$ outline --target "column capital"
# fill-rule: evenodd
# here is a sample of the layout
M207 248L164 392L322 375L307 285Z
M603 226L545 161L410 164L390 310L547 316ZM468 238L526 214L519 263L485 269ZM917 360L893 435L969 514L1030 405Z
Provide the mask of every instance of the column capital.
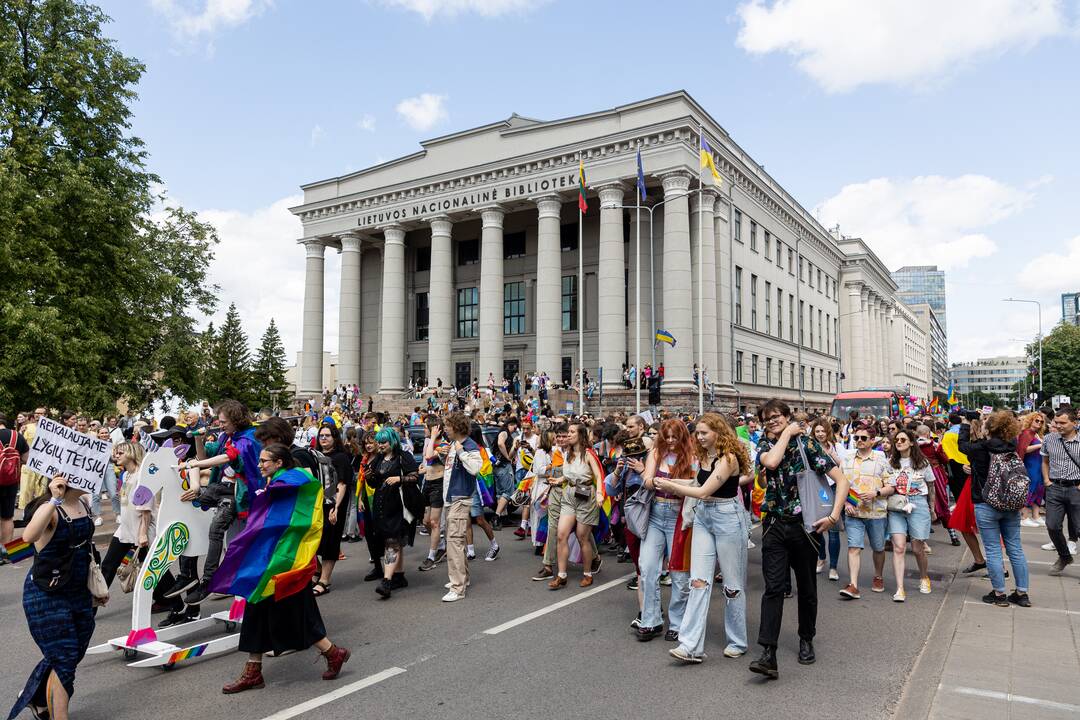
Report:
M561 215L562 199L556 195L546 195L536 197L530 199L536 204L540 218L551 218L560 219Z
M502 228L506 212L502 206L496 205L482 207L478 209L481 215L483 228Z
M433 236L441 236L450 237L453 223L447 215L437 215L427 219Z
M404 245L404 241L406 230L401 224L391 224L379 228L384 234L384 239L386 244L399 244Z
M314 258L323 259L325 254L325 245L319 238L308 238L297 241L305 247L306 258Z
M676 171L660 175L665 197L672 193L681 193L685 194L688 190L690 185L691 177L690 173L683 171Z
M622 204L625 192L625 185L620 182L615 182L602 185L597 189L600 202L601 210L608 209L617 209L612 206L618 206Z
M706 211L711 213L714 211L717 195L714 190L704 189L701 193L695 192L690 195L690 209L692 213L698 212L700 207L703 205Z
M364 236L358 232L354 231L349 231L340 233L335 236L341 242L341 252L359 252L361 248L361 244Z

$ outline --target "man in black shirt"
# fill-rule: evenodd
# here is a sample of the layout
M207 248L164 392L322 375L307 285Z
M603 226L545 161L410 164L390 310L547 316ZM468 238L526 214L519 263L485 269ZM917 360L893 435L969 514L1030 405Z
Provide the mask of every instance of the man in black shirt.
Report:
M20 486L22 464L26 461L29 451L29 447L25 439L16 430L7 428L9 421L5 415L0 414L0 545L12 541L14 532L14 512ZM0 565L7 564L6 552L0 547Z

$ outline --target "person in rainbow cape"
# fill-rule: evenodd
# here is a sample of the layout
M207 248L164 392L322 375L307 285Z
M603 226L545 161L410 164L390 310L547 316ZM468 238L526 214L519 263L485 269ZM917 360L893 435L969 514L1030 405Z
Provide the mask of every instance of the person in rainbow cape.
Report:
M307 469L296 467L291 451L285 444L275 443L262 449L257 461L265 485L252 493L247 523L243 531L231 542L211 584L211 590L244 598L246 602L238 649L249 654L241 677L223 687L223 693L232 694L265 686L262 670L262 656L267 652L302 651L314 645L327 662L327 670L321 675L325 681L335 679L351 656L350 650L333 644L328 637L310 584L316 566L315 555L320 543L323 523L323 491L321 483Z

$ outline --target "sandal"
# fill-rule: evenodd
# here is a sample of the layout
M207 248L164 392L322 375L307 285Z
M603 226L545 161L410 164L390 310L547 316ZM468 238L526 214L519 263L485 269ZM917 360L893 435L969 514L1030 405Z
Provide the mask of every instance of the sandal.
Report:
M320 597L327 594L331 591L331 585L318 580L312 587L313 596Z

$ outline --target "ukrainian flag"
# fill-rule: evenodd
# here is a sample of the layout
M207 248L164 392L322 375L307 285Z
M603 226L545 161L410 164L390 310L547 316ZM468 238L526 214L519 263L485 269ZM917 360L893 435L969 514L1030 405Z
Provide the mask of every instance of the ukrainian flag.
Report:
M676 345L676 339L672 334L665 330L660 329L656 331L655 338L655 344L664 343L669 344L673 349Z
M700 166L703 171L707 167L711 172L712 178L715 185L719 186L722 181L721 176L714 162L711 149L703 135L701 135L700 140L699 152L700 158Z

